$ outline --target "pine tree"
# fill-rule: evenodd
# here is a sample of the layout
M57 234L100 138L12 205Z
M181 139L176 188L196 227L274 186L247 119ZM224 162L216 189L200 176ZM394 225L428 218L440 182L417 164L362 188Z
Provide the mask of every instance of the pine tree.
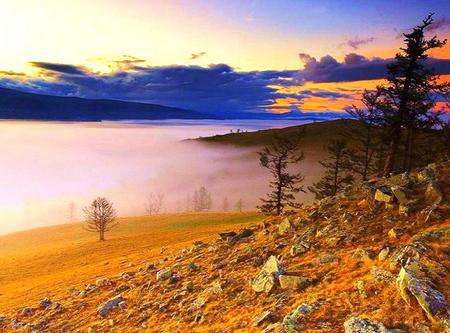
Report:
M327 149L329 155L327 160L318 162L325 168L325 174L322 179L307 188L314 194L316 199L322 199L322 198L335 195L347 185L351 184L353 181L353 176L348 173L348 165L347 144L345 140L340 139L336 139L331 141L331 142Z
M304 153L299 151L299 144L304 135L304 131L300 131L291 137L274 136L272 143L259 152L260 160L260 165L266 168L270 171L272 178L269 186L272 190L265 198L261 198L263 204L257 207L265 214L273 214L280 215L286 207L299 208L300 204L295 199L295 194L303 190L303 187L299 185L304 179L300 173L290 173L289 166L297 163L304 158Z
M439 83L437 76L426 66L425 61L428 57L427 53L431 50L445 45L446 41L439 41L436 36L429 39L425 39L425 34L433 22L432 14L429 14L422 23L414 28L411 32L403 34L405 43L405 47L397 54L393 63L388 65L388 71L387 84L378 86L376 90L367 96L372 97L370 108L374 110L382 126L388 130L389 142L383 172L383 176L388 176L392 173L411 170L415 136L418 130L429 129L439 123L440 113L433 111L435 104L435 93L445 93L449 91L449 83ZM401 150L402 144L405 149Z

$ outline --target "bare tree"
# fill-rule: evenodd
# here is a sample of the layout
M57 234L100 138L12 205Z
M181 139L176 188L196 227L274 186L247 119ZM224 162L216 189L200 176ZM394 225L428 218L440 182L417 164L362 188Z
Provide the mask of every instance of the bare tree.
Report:
M117 215L117 211L113 207L112 203L103 197L97 197L91 204L83 209L84 214L85 218L87 224L85 229L90 232L95 232L99 233L99 237L100 241L104 240L105 233L109 231L117 225L116 219Z
M147 198L147 201L145 205L145 208L147 215L156 215L160 213L164 203L164 194L160 193L156 194L154 193L150 193Z
M211 193L203 186L194 192L194 202L193 200L194 211L198 212L203 211L208 211L211 209L212 203Z

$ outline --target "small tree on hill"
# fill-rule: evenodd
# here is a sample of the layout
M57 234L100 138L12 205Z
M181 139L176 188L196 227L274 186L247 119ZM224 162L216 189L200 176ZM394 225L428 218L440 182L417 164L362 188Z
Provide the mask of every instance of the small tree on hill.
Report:
M304 135L304 131L298 131L295 135L288 137L275 136L272 143L259 152L260 164L269 170L272 176L272 180L269 185L272 190L265 198L261 198L263 204L257 207L265 214L273 214L280 215L287 206L298 209L301 205L295 201L295 194L303 190L303 187L299 185L304 179L300 173L290 173L289 166L297 163L304 158L304 153L299 150L299 145Z
M315 194L316 199L321 199L329 196L333 196L345 186L353 182L353 176L348 173L348 165L347 144L345 140L339 139L335 140L332 140L327 149L329 155L327 160L318 162L325 168L325 174L322 179L307 188L312 192Z
M95 232L99 233L99 238L102 242L105 238L105 233L109 231L117 225L116 219L117 215L116 211L113 207L112 203L103 197L97 197L91 204L83 209L85 217L86 223L86 230L90 232Z

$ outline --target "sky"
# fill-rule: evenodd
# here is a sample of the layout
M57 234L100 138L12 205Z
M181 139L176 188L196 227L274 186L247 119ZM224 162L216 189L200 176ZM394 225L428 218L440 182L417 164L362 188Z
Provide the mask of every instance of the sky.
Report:
M315 1L299 0L250 0L246 1L102 0L0 0L0 30L2 34L2 51L0 55L0 86L45 94L94 98L106 98L154 103L209 112L249 111L254 112L287 112L293 110L304 112L342 111L347 105L355 104L363 88L372 88L384 78L386 65L402 45L401 34L419 23L430 11L435 13L435 24L428 33L443 38L450 37L450 0L411 1L397 0L360 1L342 0ZM438 74L450 74L450 45L431 53L431 63Z

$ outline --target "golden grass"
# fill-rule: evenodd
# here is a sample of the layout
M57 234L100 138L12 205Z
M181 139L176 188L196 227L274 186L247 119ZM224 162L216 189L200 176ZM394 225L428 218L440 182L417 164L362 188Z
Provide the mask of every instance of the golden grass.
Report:
M170 214L151 217L136 217L122 218L118 227L106 235L107 240L103 242L97 241L97 235L83 230L83 225L79 223L61 225L36 229L12 234L0 237L0 309L0 313L29 304L34 304L44 297L57 298L66 295L69 288L79 286L85 283L90 283L98 277L116 274L128 270L130 265L140 264L160 256L160 247L165 246L170 252L192 244L192 240L206 240L217 237L218 232L228 229L237 229L241 225L258 222L261 218L258 213L248 212L244 213L202 213Z

